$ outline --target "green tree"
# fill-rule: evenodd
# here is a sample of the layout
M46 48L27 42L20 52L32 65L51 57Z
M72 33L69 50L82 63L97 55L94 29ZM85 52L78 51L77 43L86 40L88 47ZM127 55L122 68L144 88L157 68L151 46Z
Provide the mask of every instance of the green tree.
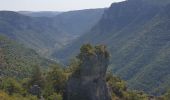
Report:
M50 98L57 96L53 94L60 94L62 95L64 91L67 80L67 74L66 74L64 69L63 69L61 65L57 64L55 65L51 65L50 67L51 69L47 72L46 77L46 81L45 88L43 93L44 97L48 99L49 97L52 97ZM51 99L49 99L49 100L53 100Z
M28 84L29 90L28 89L29 93L31 93L32 95L36 95L39 99L41 97L42 91L44 88L45 83L45 79L41 71L39 66L35 66L33 72L32 76Z
M0 85L0 88L5 91L10 95L12 95L14 93L22 93L23 90L21 84L18 83L20 82L18 82L13 78L12 78L6 77L8 78L3 78Z
M64 69L58 66L53 65L56 67L53 67L51 71L48 72L46 78L47 82L51 83L53 87L55 92L60 93L62 93L64 91L65 85L67 81L67 78L65 72L64 74Z
M109 72L108 74L107 72L106 80L108 84L111 89L111 92L112 96L116 96L120 98L123 98L123 94L127 89L125 82L119 78L112 75L113 74Z
M33 69L33 73L31 78L30 81L30 85L32 86L33 85L37 85L41 87L42 88L43 88L45 79L44 79L43 75L39 66L35 66Z
M163 96L164 100L169 100L170 98L170 90L168 90Z

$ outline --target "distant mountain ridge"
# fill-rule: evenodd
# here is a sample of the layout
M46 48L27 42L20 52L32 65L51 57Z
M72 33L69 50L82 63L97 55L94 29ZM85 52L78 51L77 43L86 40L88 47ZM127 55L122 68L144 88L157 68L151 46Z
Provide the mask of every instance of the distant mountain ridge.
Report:
M157 1L151 0L130 0L118 3L113 3L109 9L105 11L104 15L98 23L88 32L79 38L73 43L62 50L58 52L54 53L54 56L65 62L69 60L73 55L77 53L80 46L85 43L100 44L104 44L108 46L110 50L112 56L111 65L110 66L114 74L120 76L124 79L128 81L128 84L131 88L144 91L153 94L158 95L165 92L170 86L169 76L170 74L170 67L169 69L170 64L169 60L170 60L169 56L170 52L170 32L169 28L170 22L170 14L169 12L170 8L169 1L165 2L158 0Z
M96 9L90 10L91 9L83 11L78 11L66 12L62 14L59 15L63 17L58 18L57 16L49 17L32 17L17 13L18 12L6 11L0 11L0 33L18 41L19 42L24 44L29 47L34 49L35 50L40 54L47 57L50 57L50 54L54 51L56 51L72 41L76 38L82 34L89 28L93 26L100 18L103 13L103 9ZM78 16L80 16L80 20L77 19ZM63 27L62 25L67 25L67 27ZM70 27L72 27L72 31L71 32ZM67 19L64 18L67 16ZM90 14L93 13L92 15Z
M11 38L19 41L19 42L24 44L38 51L38 50L42 49L43 50L39 52L46 52L45 50L48 48L52 47L56 42L57 44L57 37L61 37L66 35L67 34L63 34L58 28L51 24L51 19L41 18L34 18L27 16L22 15L15 12L7 11L1 11L0 14L0 32L7 36Z
M57 23L59 28L63 30L64 32L73 34L74 35L80 36L88 31L99 21L103 14L106 9L107 8L101 8L97 9L90 9L80 10L72 11L64 12L60 14L55 17L54 18L54 22L56 22Z
M34 11L36 12L32 11L18 11L18 13L28 16L33 17L52 17L57 16L57 15L62 13L63 12L51 11Z

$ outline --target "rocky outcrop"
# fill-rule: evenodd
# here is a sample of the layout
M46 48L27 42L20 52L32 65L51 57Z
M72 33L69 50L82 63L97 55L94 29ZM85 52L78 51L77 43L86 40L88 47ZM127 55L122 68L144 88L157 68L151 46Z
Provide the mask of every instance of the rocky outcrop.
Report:
M37 85L33 85L30 89L30 91L29 92L33 95L37 95L35 96L40 97L41 93L41 88Z
M84 45L81 47L81 51L78 57L80 60L80 64L79 69L75 72L73 74L68 81L68 82L65 94L64 95L64 100L111 100L111 97L108 91L108 88L105 79L106 72L109 62L109 55L107 51L105 46L100 46L92 47L91 45L87 44L88 45Z

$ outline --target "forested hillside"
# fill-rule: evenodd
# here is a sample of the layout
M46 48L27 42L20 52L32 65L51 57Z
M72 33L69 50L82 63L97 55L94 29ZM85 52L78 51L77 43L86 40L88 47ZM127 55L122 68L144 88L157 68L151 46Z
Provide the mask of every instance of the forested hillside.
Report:
M39 99L48 100L88 100L93 100L92 98L99 98L94 100L170 100L169 99L170 95L170 91L160 96L151 96L141 91L136 91L128 90L125 81L121 80L120 78L116 77L111 73L107 72L108 62L110 58L109 53L106 48L106 46L102 45L93 46L89 44L85 44L87 45L83 45L80 49L80 53L77 55L76 59L69 63L68 67L66 68L58 64L50 65L48 70L42 72L41 68L37 66L34 67L30 76L25 77L24 79L20 79L13 77L5 76L1 76L0 79L0 98L3 100L41 100ZM96 94L100 92L100 96Z
M48 65L53 63L53 62L46 59L40 57L34 50L27 48L20 44L14 41L9 39L9 38L2 36L0 36L0 77L7 77L5 76L20 78L24 78L30 76L32 73L33 68L36 66L41 66L42 70L43 69L47 68Z
M100 9L90 9L82 10L72 11L64 12L55 17L54 18L54 22L56 22L59 28L65 32L66 33L68 33L76 37L78 37L90 30L95 24L99 21L103 14L106 9L102 8Z
M92 10L88 9L90 10L66 12L60 15L61 16L45 17L32 17L17 13L18 12L6 11L0 11L0 33L21 43L35 50L40 54L46 57L50 57L50 55L54 50L56 51L61 48L62 48L67 44L69 43L82 34L96 23L100 18L102 14L104 9L94 9ZM76 21L78 17L79 17L79 21Z
M120 2L114 3L108 8L79 10L64 12L33 12L25 11L21 12L5 11L0 11L0 98L5 98L5 100L17 100L21 99L26 100L36 100L40 99L51 100L55 99L60 100L64 99L69 100L76 98L83 100L85 98L98 98L96 100L103 98L118 100L169 100L170 96L170 92L167 91L170 89L170 0L128 0ZM106 50L106 46L108 47L108 51ZM56 64L56 61L61 64Z
M58 42L60 41L58 37L67 37L67 35L63 33L56 27L51 24L50 19L42 18L34 18L22 15L15 12L3 11L1 11L0 14L0 30L1 34L16 40L21 43L26 45L26 46L34 49L38 51L39 53L44 54L48 53L50 49L50 48L54 47L54 44L58 45L56 44L63 45Z
M169 14L170 6L168 0L159 1L151 0L150 1L146 0L130 0L118 3L113 3L110 8L106 10L102 18L97 25L96 25L86 34L82 36L73 43L65 48L58 52L54 53L54 57L60 58L61 61L67 62L71 58L77 53L80 46L85 43L100 44L104 44L108 46L112 56L111 59L111 64L110 66L114 74L119 76L127 81L129 86L133 89L142 90L149 93L154 94L160 94L165 92L168 87L170 87L169 77L170 67L169 69L170 64L169 60L170 50L170 29L169 31L170 23L170 12Z

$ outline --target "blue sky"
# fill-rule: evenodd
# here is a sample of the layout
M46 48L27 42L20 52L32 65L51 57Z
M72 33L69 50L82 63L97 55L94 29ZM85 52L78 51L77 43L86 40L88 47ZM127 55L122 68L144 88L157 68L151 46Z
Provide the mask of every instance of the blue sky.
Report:
M0 0L0 10L5 10L22 11L20 10L25 11L25 10L30 11L61 11L78 10L82 9L97 8L101 8L108 7L114 2L119 2L124 0Z

